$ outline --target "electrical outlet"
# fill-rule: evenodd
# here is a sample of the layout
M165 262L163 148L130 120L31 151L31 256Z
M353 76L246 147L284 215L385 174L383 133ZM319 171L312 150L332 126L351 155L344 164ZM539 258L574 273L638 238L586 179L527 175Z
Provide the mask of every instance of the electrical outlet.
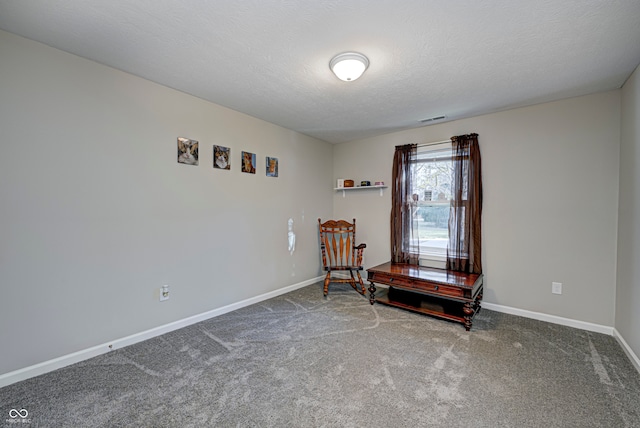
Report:
M561 295L562 293L562 283L554 282L552 282L552 293Z
M169 299L169 286L167 285L163 285L160 289L160 296L159 298L160 302L165 301Z

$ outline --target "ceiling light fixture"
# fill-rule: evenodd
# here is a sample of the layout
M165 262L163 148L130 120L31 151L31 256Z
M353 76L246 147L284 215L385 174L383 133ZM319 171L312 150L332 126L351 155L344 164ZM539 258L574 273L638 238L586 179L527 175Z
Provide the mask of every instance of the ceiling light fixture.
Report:
M330 62L330 68L338 78L344 81L353 81L359 78L369 66L369 61L367 57L359 53L353 52L347 52L336 55Z

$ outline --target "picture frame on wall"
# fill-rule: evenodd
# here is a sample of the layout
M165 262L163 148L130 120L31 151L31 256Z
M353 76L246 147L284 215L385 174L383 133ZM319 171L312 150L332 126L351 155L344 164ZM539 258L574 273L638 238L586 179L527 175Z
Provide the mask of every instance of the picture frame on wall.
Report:
M266 176L269 177L278 177L278 158L272 157L266 157Z
M242 151L242 172L256 174L256 154L248 152Z
M214 169L230 170L231 166L230 159L230 148L228 147L213 145L213 165Z
M177 142L177 159L178 163L197 166L199 163L198 148L199 144L198 141L182 137L178 137Z

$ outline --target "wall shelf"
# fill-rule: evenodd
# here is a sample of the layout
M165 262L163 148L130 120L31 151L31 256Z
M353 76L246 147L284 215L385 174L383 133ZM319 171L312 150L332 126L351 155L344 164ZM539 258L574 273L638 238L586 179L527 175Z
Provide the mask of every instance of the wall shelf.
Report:
M343 197L346 197L346 191L360 190L375 189L379 189L381 198L383 195L383 189L387 188L389 186L383 185L377 185L373 186L364 186L350 187L338 188L334 188L334 190L338 191L342 191Z

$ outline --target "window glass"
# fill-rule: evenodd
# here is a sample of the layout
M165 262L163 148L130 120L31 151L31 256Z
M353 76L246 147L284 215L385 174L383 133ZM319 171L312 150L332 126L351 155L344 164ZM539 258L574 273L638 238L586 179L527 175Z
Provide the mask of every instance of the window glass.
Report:
M413 198L412 209L412 218L417 226L421 257L428 259L441 259L446 256L446 251L448 240L448 227L451 193L452 169L452 153L450 144L446 143L443 145L427 146L418 149L418 157L413 166L415 174L415 182L412 191Z

